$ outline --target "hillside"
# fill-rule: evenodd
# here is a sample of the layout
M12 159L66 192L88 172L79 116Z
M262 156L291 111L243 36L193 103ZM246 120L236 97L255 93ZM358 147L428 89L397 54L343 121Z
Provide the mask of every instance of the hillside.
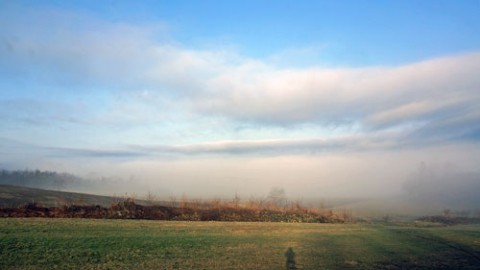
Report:
M34 188L22 187L7 185L0 185L0 207L15 207L34 202L47 207L72 204L83 205L98 205L106 207L110 206L114 202L119 200L120 198L110 196L106 196L69 192L57 191ZM135 201L140 204L145 203L145 201Z

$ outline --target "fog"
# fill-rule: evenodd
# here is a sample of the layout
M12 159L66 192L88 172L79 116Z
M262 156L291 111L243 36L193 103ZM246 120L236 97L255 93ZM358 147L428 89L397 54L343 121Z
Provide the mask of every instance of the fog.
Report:
M457 209L475 209L480 201L476 198L480 191L480 172L476 163L480 158L476 144L458 144L449 146L389 151L361 151L353 152L345 151L327 154L264 156L241 156L231 155L165 158L110 160L102 159L61 159L32 163L30 168L37 168L72 173L85 179L85 185L78 183L65 189L106 195L121 194L141 197L150 192L164 199L183 196L205 199L218 198L230 199L236 194L245 200L252 197L265 198L272 187L280 187L284 189L289 199L294 200L332 202L332 206L368 210L380 209L391 212L419 211L439 212L446 208ZM338 200L360 202L357 204L337 204Z

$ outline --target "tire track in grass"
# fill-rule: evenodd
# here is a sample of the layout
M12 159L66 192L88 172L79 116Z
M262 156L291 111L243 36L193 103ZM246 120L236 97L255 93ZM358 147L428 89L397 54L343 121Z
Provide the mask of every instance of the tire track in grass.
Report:
M475 253L477 252L469 250L465 245L457 243L453 244L451 241L443 239L442 238L431 235L429 237L425 236L418 235L415 237L440 244L451 248L462 253L470 256L471 257L475 259L480 263L480 256Z
M472 269L476 269L480 263L480 256L472 249L466 245L457 242L453 240L449 240L445 239L440 236L433 235L431 232L425 229L411 229L389 228L388 231L399 236L408 241L416 244L416 246L421 246L420 244L430 249L432 251L423 255L428 255L428 260L421 257L410 262L401 262L402 267L417 267L423 265L428 266L429 263L431 267L442 269L453 269L459 267L466 269L470 269L470 267L475 267Z

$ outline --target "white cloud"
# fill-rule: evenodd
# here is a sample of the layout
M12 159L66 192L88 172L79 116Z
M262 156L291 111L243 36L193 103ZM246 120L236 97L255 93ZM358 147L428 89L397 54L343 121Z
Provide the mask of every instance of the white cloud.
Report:
M472 107L480 101L479 89L480 81L475 71L480 68L480 53L468 54L423 62L401 67L389 67L342 69L319 69L315 68L303 69L277 70L272 68L245 73L243 67L219 74L209 81L209 89L216 89L216 94L204 102L196 100L201 110L220 113L244 120L284 123L315 122L325 123L349 120L364 122L371 125L384 124L388 118L392 120L391 125L396 125L395 119L413 118L412 109L417 110L414 114L419 117L439 111L449 102L455 105ZM396 108L395 117L386 115L393 113L392 108ZM420 108L421 103L424 108Z

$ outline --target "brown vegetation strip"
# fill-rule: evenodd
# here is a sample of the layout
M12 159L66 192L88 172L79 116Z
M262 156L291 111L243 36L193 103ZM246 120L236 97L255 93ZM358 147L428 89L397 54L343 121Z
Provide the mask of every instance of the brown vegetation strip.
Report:
M181 206L163 206L157 205L145 206L136 204L131 198L126 200L114 203L108 208L97 205L93 206L75 205L66 205L62 207L43 207L36 204L32 203L16 208L0 208L0 217L35 217L58 218L82 218L105 219L138 219L161 220L204 221L242 221L265 222L291 222L314 223L342 223L349 221L350 217L344 213L336 213L330 210L324 210L305 208L297 205L294 207L278 207L274 206L264 207L250 207L226 204L217 204L213 205L206 203L187 203Z

